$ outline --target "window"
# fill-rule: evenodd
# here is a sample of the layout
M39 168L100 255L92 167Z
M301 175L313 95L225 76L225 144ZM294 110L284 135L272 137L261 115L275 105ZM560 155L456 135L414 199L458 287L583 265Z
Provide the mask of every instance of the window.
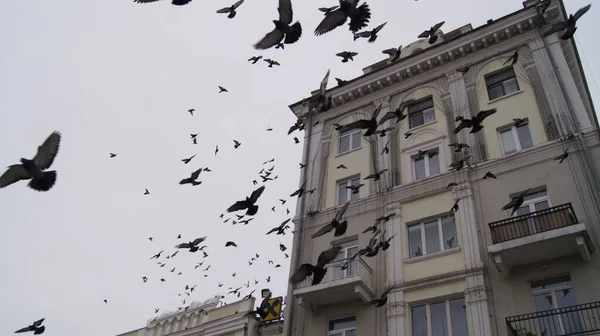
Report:
M455 219L453 215L448 217L444 217L408 226L408 238L409 258L419 257L420 256L454 248L458 246L456 233Z
M411 311L412 321L412 336L469 336L467 322L466 307L464 298L449 300L420 306L412 307Z
M412 156L413 164L413 180L417 181L425 178L431 176L435 175L440 174L440 163L439 152L436 148L423 155Z
M355 255L358 251L358 240L354 240L338 245L342 248L339 253L335 260L340 263L340 266L349 258ZM358 265L358 260L355 260L349 263L347 269L342 269L338 267L333 268L333 280L335 280L353 276L359 274L357 269Z
M356 316L352 316L333 320L329 320L328 336L356 336Z
M339 139L339 153L345 153L358 148L361 146L361 132L359 129L347 130L349 131L340 132Z
M515 92L519 91L519 86L515 74L513 67L485 76L486 83L489 99L492 100L496 99Z
M427 123L435 121L435 115L433 101L432 97L422 101L421 101L409 106L409 127L414 128L422 125Z
M347 188L349 186L356 186L360 184L360 179L361 178L357 177L338 183L338 200L337 204L339 205L347 203L349 201L353 201L359 199L360 193L352 193L352 190Z
M538 211L546 209L550 207L549 197L548 196L546 190L543 190L531 193L524 196L524 201L521 207L515 212L514 216L519 216ZM527 228L530 234L534 234L538 232L544 230L538 230L538 227L544 227L544 225L548 225L541 218L537 218L527 218Z
M529 127L527 123L523 123L517 127L513 126L507 129L502 129L499 133L501 148L503 155L509 155L517 152L521 150L529 148L533 146L533 142Z
M562 308L577 305L574 291L571 280L569 275L565 275L548 279L531 282L532 294L536 312ZM540 335L552 336L577 334L583 331L583 326L579 312L564 312L560 314L548 314L548 316L540 317L538 323L540 331Z

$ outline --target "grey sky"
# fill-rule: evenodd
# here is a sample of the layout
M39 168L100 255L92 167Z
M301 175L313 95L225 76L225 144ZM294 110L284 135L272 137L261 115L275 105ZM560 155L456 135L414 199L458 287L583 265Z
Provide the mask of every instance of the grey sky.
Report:
M57 185L47 193L34 192L22 182L0 190L0 265L2 272L0 279L0 334L9 334L41 317L46 317L47 335L113 335L143 326L157 307L164 311L180 307L184 285L199 285L190 299L200 301L218 293L217 282L236 287L249 280L258 295L267 275L273 276L269 286L276 295L285 295L289 266L277 246L281 241L291 249L291 234L284 237L265 236L266 231L286 219L285 208L295 211L295 200L286 197L297 188L303 141L298 146L285 134L295 118L286 106L308 95L331 67L331 78L349 79L362 74L362 68L383 58L381 50L415 41L417 35L436 22L445 20L444 32L471 22L475 27L523 7L521 1L441 0L400 0L368 1L372 8L371 26L388 21L374 46L363 40L355 42L345 26L318 38L311 33L323 16L316 8L337 4L334 0L313 3L294 1L294 20L302 21L303 38L283 50L254 51L251 45L273 28L277 0L246 0L232 21L214 11L236 1L194 1L183 7L172 6L169 1L137 5L128 0L79 1L71 0L0 1L0 110L4 122L0 123L0 167L16 163L20 157L32 158L37 147L55 129L63 133L62 145L53 167L58 170ZM224 224L218 217L228 206L251 193L263 161L276 157L274 174L280 179L267 183L256 219L247 226ZM598 102L600 63L592 63L598 54L599 8L593 7L580 22L576 36L592 95ZM163 249L172 254L180 232L185 240L206 235L209 256L203 266L212 265L207 279L193 266L202 259L201 254L182 251L162 269L148 258ZM202 186L179 186L177 182L199 167L208 166L214 171L201 174ZM252 66L246 59L259 54L278 60L282 66L271 69L262 61ZM360 52L353 63L342 64L334 54L346 50ZM565 4L571 13L591 0L570 0ZM262 256L253 267L246 262L256 252ZM199 145L192 145L188 134L198 132ZM234 240L240 248L223 248L226 240ZM218 95L217 85L225 86L231 92ZM266 262L270 259L284 266L276 270ZM233 138L243 142L239 150L233 150ZM197 154L188 166L179 160ZM168 271L174 266L184 274L179 277ZM221 149L217 157L212 154L217 143ZM285 206L279 205L278 198L289 199ZM188 108L197 109L193 118L187 112ZM109 159L108 152L119 153L115 159ZM142 196L145 187L152 195ZM275 131L264 131L270 124ZM141 276L150 278L142 284Z

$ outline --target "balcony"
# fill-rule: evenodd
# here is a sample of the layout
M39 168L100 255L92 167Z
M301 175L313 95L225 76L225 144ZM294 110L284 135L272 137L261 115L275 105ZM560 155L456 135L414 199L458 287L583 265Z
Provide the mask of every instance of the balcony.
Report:
M595 302L578 305L543 311L505 318L510 336L559 336L582 335L593 335L600 334L600 302Z
M493 244L488 247L488 252L506 279L510 276L510 270L516 266L530 264L579 253L586 262L590 260L590 254L594 249L589 238L585 224L579 222L570 203L565 204L495 222L489 224Z
M326 305L355 300L359 300L367 302L373 299L374 293L372 285L372 270L360 256L355 261L351 262L346 270L342 270L341 267L348 259L343 259L335 261L327 265L327 273L321 283L317 285L311 286L312 279L308 279L299 284L293 292L294 296L298 297L298 302L305 310L314 312L315 308Z

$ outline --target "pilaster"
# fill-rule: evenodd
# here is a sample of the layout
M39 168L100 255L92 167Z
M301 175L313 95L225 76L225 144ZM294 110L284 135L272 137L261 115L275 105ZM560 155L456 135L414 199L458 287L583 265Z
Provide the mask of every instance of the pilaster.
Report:
M467 278L467 288L465 292L465 300L467 315L471 320L471 328L470 335L492 335L491 331L489 310L487 300L487 295L484 286L483 277L482 273L477 275L469 276ZM471 286L471 283L475 284L478 283L482 286Z
M402 233L402 224L401 203L392 203L387 205L386 205L384 214L387 215L394 213L396 214L386 223L385 231L386 229L386 238L394 236L391 245L386 254L387 258L387 274L388 278L385 287L388 288L392 286L397 286L398 284L403 282L403 253L401 241Z
M322 150L322 146L320 144L323 133L323 124L319 123L311 128L312 135L310 141L308 144L308 154L305 158L305 162L301 162L306 165L300 179L299 188L302 184L306 176L307 182L306 189L317 189L314 193L303 196L307 198L305 201L307 205L315 204L315 200L319 200L322 193L320 183L321 181L322 169L321 169L325 162L321 154ZM299 198L296 207L296 214L301 214L301 201ZM308 141L309 136L308 131L309 127L307 124L304 129L307 130L305 137L305 141ZM309 122L307 118L305 122Z
M404 335L405 331L405 312L404 291L393 291L388 294L388 302L386 308L387 317L388 325L388 336L393 336Z
M388 170L382 177L379 182L380 190L387 190L393 186L393 178L391 168L391 155L379 155L391 137L391 130L387 135L383 137L376 135L376 146L373 142L372 156L374 156L376 164L375 170L380 171L384 169ZM381 110L378 116L378 121L382 119L390 110L390 96L384 97L374 101L375 106L382 105ZM396 120L392 119L386 121L383 125L379 126L379 129L383 129L394 126L391 122ZM376 192L374 184L372 184L372 192Z

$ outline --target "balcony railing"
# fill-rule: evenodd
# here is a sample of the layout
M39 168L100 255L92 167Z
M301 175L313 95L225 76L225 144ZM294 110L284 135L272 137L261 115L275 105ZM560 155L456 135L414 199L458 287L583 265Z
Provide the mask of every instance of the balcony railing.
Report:
M506 318L506 321L510 336L552 336L591 335L600 332L600 301L591 303L583 304L516 316Z
M322 284L334 281L360 276L361 280L365 281L370 288L371 282L371 276L372 270L361 257L359 257L348 264L347 268L343 270L341 267L351 258L347 258L334 261L326 265L327 272L320 284ZM296 288L298 289L308 287L312 285L312 278L309 278L299 284Z
M571 204L565 204L534 212L491 223L489 225L491 233L493 244L501 243L507 241L568 226L579 223Z

